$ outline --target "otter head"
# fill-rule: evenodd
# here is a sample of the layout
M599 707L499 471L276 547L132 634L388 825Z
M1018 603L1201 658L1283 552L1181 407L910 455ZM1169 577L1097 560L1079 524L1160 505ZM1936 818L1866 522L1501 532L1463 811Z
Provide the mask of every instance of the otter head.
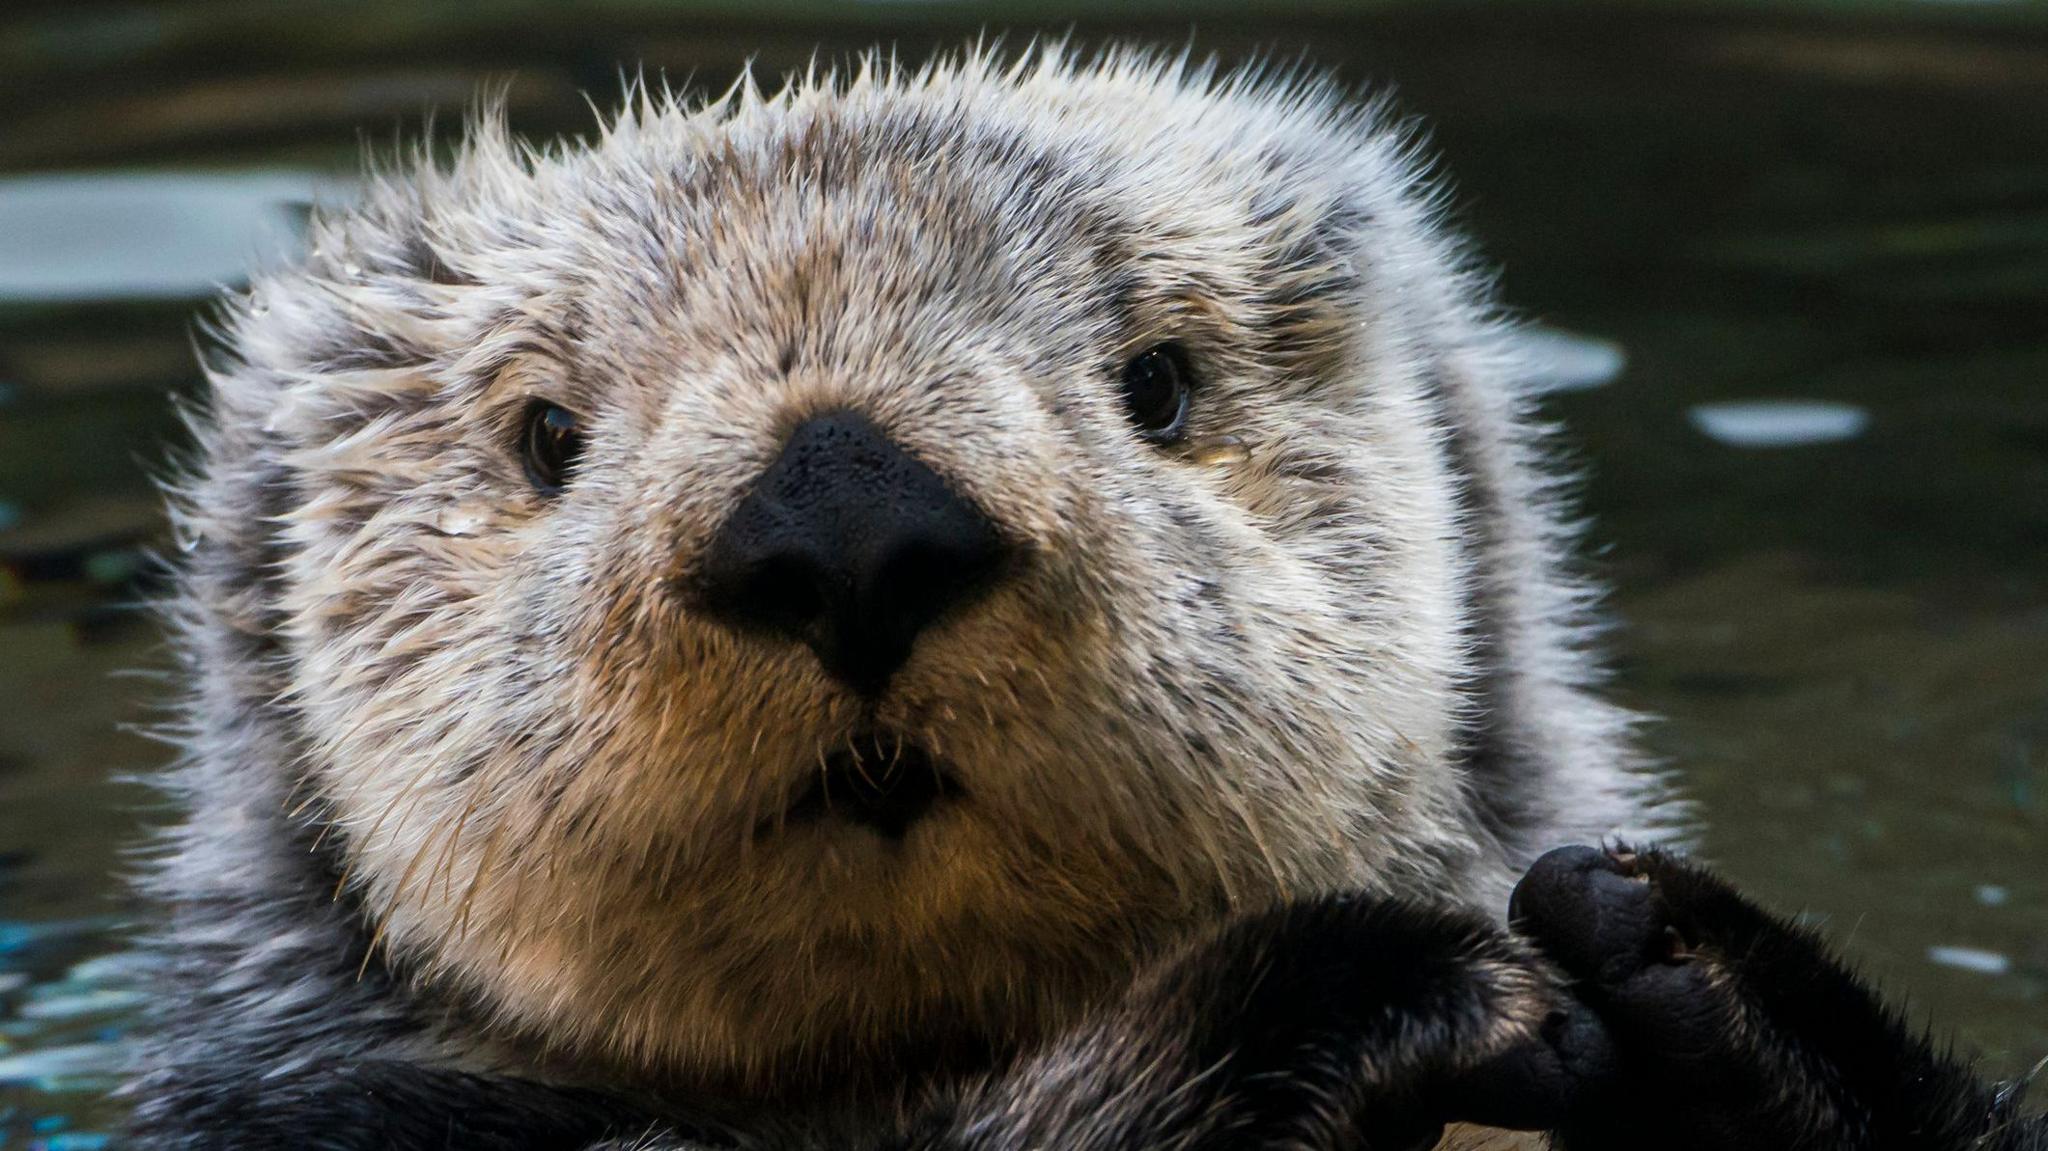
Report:
M1081 68L1048 53L1006 68L982 58L906 76L885 68L689 108L644 96L591 143L532 151L485 118L451 162L376 180L359 206L317 218L304 264L263 277L229 313L209 442L211 482L260 486L268 514L244 524L200 500L201 536L260 535L261 569L211 607L274 626L269 708L288 716L297 794L347 868L346 886L394 962L554 1045L682 1074L779 1077L845 1050L882 1053L910 1036L1023 1037L1124 977L1137 955L1225 910L1343 885L1472 893L1505 869L1453 764L1467 670L1469 550L1438 376L1451 341L1477 336L1396 134L1320 92L1221 82L1136 57Z

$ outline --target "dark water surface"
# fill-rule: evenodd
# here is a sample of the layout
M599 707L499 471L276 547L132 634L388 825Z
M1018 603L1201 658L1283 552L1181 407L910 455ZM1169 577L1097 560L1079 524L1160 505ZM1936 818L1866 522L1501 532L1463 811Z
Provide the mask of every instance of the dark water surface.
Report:
M1500 264L1509 300L1553 329L1553 409L1586 467L1601 561L1619 586L1621 694L1666 719L1649 736L1706 813L1705 850L1759 895L1812 916L1860 962L2003 1073L2048 1057L2048 16L2000 3L1788 8L1395 7L1347 15L1331 5L1253 21L1246 6L1209 5L1198 43L1227 53L1304 47L1352 81L1390 81L1433 128L1467 223ZM113 928L128 909L108 877L145 819L146 792L110 779L160 763L163 750L122 725L146 722L162 684L122 672L163 666L150 626L117 606L149 582L139 548L168 542L145 476L174 431L165 395L192 389L192 302L262 251L288 247L308 197L345 194L361 131L381 143L508 74L515 122L538 134L589 129L579 89L614 92L621 62L720 84L750 51L770 70L801 63L812 44L894 39L910 53L1017 14L933 4L762 5L695 17L658 4L506 5L485 16L451 3L102 5L16 2L0 13L0 1147L101 1147L118 1111L98 1097L146 978L120 956ZM1187 19L1079 26L1184 40Z

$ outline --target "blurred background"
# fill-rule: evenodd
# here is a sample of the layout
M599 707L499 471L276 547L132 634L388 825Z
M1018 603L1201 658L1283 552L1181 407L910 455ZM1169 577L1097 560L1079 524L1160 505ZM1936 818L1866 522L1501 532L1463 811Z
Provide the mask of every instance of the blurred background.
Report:
M1584 471L1598 565L1617 585L1619 694L1663 719L1648 735L1707 817L1703 850L1754 892L1819 924L1867 970L2004 1074L2048 1058L2048 5L1997 0L1539 3L957 3L946 0L609 0L551 3L8 0L0 10L0 1146L76 1151L105 1146L119 1111L100 1097L148 978L117 946L126 906L110 876L148 816L148 793L117 778L161 763L165 751L122 726L148 720L163 652L148 620L123 607L152 586L148 549L170 543L147 477L177 436L167 397L196 387L191 345L198 305L253 261L292 251L309 202L346 200L362 151L414 134L432 107L448 122L484 83L506 80L514 125L536 135L587 133L629 69L716 89L751 55L766 74L881 42L914 57L990 28L1186 43L1223 57L1305 57L1358 89L1390 87L1428 126L1455 188L1458 219L1498 266L1506 300L1533 320L1549 408Z

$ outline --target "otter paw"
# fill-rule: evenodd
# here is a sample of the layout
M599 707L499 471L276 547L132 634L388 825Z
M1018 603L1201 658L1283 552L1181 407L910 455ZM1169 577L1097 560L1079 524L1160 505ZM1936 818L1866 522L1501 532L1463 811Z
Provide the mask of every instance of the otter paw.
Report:
M1574 980L1576 990L1622 1038L1655 1047L1663 1061L1682 1063L1710 1060L1726 1046L1741 1009L1724 960L1731 937L1752 935L1757 915L1720 882L1662 852L1568 847L1541 856L1517 887L1510 904L1510 919ZM1735 922L1714 923L1716 911Z
M1598 1016L1614 1045L1616 1073L1597 1095L1581 1095L1581 1104L1559 1130L1570 1151L1596 1151L1653 1145L1672 1151L1726 1151L1755 1147L2021 1147L2036 1134L2010 1121L1994 1092L1883 1005L1814 933L1770 914L1709 873L1673 854L1617 848L1565 847L1542 856L1518 885L1509 907L1513 925L1571 977L1573 994Z
M1556 1127L1598 1093L1615 1072L1612 1044L1599 1017L1583 1004L1567 998L1552 1011L1534 1035L1437 1086L1435 1111L1469 1123L1516 1130L1541 1130Z
M1441 909L1342 897L1303 905L1239 933L1229 953L1257 958L1250 991L1214 995L1216 1001L1244 1004L1234 1023L1217 1034L1228 1037L1243 1084L1261 1084L1247 1094L1293 1096L1283 1106L1256 1109L1274 1115L1311 1112L1346 1094L1368 1147L1430 1146L1434 1131L1453 1121L1524 1130L1550 1129L1573 1112L1586 1090L1610 1074L1610 1049L1601 1020L1563 991L1548 965L1525 945L1479 920ZM1296 1093L1326 1072L1347 1065L1355 1069L1323 1098L1304 1109Z

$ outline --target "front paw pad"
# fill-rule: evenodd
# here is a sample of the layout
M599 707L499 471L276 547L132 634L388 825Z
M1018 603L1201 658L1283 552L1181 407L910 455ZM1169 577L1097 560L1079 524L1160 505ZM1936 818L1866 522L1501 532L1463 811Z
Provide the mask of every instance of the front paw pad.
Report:
M1712 1057L1730 1033L1738 1003L1711 940L1705 940L1687 901L1702 893L1693 889L1713 881L1660 853L1571 847L1551 851L1537 861L1515 890L1509 909L1513 922L1574 979L1574 992L1597 1010L1619 1040L1658 1051L1663 1058L1685 1061Z

